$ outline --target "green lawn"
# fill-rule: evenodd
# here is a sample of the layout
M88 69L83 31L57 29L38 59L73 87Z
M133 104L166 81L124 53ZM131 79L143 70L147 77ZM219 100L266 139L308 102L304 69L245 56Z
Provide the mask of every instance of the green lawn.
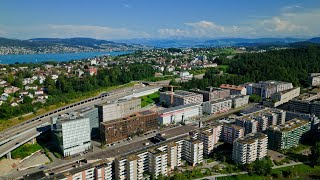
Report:
M146 96L142 96L141 99L141 106L144 107L152 103L157 103L159 102L160 92L156 92L154 93Z
M27 143L12 151L12 155L11 153L13 159L21 158L22 159L41 149L43 148L37 143L33 144L29 144Z
M247 174L234 176L223 177L217 178L220 180L260 180L277 179L281 180L282 179L312 179L310 178L316 179L320 179L320 166L311 167L307 165L303 164L299 165L287 167L277 169L273 169L270 176L264 177L266 176L261 176L253 175L251 176ZM289 170L291 172L288 174Z

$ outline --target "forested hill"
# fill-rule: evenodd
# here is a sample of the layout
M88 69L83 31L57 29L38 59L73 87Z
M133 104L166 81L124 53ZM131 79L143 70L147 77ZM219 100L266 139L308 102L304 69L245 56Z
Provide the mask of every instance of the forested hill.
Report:
M0 36L0 54L26 54L49 53L54 53L77 52L81 52L104 51L121 51L138 50L146 48L140 45L134 44L117 43L112 41L100 40L89 38L70 38L66 39L54 38L41 38L25 40L21 40L2 38Z
M308 73L320 72L320 46L308 46L310 47L302 48L281 50L275 51L271 51L264 53L242 54L237 56L234 60L224 62L229 65L228 73L242 75L246 79L256 82L260 80L267 80L271 79L291 82L295 85L306 85Z
M219 59L219 63L227 67L223 75L219 75L220 70L213 68L209 69L202 80L193 79L193 80L185 83L181 83L182 87L186 89L195 88L205 89L208 86L219 86L224 83L234 84L238 85L247 82L256 82L266 80L277 80L291 82L296 86L300 86L307 87L307 79L308 73L320 72L320 46L308 46L310 47L291 49L269 51L264 53L249 53L239 54L233 59L224 59L226 58Z

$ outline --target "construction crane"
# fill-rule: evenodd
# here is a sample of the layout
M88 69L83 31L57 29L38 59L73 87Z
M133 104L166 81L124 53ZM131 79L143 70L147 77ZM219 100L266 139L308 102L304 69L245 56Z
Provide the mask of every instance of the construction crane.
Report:
M174 93L174 90L172 89L177 88L182 86L165 85L161 86L163 87L167 87L169 89L170 88L169 92L170 90L170 103L171 105L175 102L172 101L174 101L173 97Z

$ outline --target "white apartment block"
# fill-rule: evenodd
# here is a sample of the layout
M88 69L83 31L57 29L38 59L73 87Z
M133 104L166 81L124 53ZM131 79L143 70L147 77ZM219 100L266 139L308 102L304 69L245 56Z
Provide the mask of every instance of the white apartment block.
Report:
M144 174L140 174L144 171L140 170L143 168L141 163L139 161L138 163L139 157L135 155L131 155L127 157L122 157L115 159L115 178L118 180L124 180L128 179L133 180L142 179L143 175Z
M163 176L167 176L167 167L168 161L167 153L158 149L154 149L149 151L149 171L156 179L161 173Z
M264 101L263 104L267 106L274 107L276 107L283 104L288 102L296 97L298 97L300 94L300 87L296 87L298 88L294 88L279 92L275 93L271 95L271 101Z
M56 146L58 147L65 157L77 154L91 149L91 137L90 120L89 118L85 118L76 113L68 113L70 114L65 114L51 118L51 128L55 141Z
M203 142L199 140L191 139L187 140L184 140L183 145L183 158L189 163L193 166L195 166L195 165L203 162Z
M223 135L222 135L224 142L226 142L230 144L232 144L235 139L239 138L244 136L244 128L239 126L235 125L224 124L223 127Z
M200 130L200 131L197 135L197 139L203 142L203 153L206 155L210 154L213 151L214 147L218 142L221 136L222 125L215 125L217 126L209 127L208 127L204 129Z
M233 145L232 158L235 162L242 164L248 164L253 162L257 159L261 159L265 157L267 154L268 136L264 134L260 133L255 133L257 134L251 134L245 137L240 138L234 141Z
M107 161L103 163L102 163L97 166L95 166L95 179L98 180L112 180L113 173L112 166L112 161Z
M217 114L225 112L228 112L232 107L232 100L230 99L219 99L215 100L206 102L203 103L203 111L208 114Z

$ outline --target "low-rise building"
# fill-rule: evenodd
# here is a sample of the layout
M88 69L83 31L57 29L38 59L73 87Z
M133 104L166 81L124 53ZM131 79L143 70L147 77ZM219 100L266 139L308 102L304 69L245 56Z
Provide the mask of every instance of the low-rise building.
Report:
M308 80L309 84L312 86L316 86L320 85L320 73L311 73L310 75L309 73Z
M190 104L197 103L202 103L203 101L203 96L200 94L195 93L186 91L178 90L174 92L169 91L160 93L160 102L165 104L167 106L177 106Z
M302 136L309 131L311 127L309 121L296 119L292 119L292 120L286 122L285 124L281 125L273 126L269 127L267 131L268 137L268 147L271 149L277 150L288 149L292 147L297 146L301 140Z
M134 113L139 111L141 108L141 99L139 98L133 98L128 100L126 99L121 99L117 101L103 104L97 105L95 106L98 108L99 118L100 122L104 122L113 120L128 116Z
M283 104L288 102L294 98L299 96L300 94L300 87L296 87L298 88L294 88L279 92L275 93L271 95L271 99L269 99L263 102L264 105L267 106L272 107L276 107Z
M267 156L268 138L268 136L264 134L260 133L255 133L257 134L250 134L244 137L242 137L234 141L233 146L232 155L232 159L236 162L240 164L248 164L253 162L257 159L261 159Z
M203 112L207 113L208 114L217 114L227 112L232 108L232 100L228 98L229 99L219 99L211 101L204 102L203 105Z
M246 87L242 86L239 86L227 84L224 84L220 85L220 88L224 89L228 89L230 90L230 94L233 95L247 95L247 92Z
M101 137L102 141L106 143L106 144L110 144L114 142L129 138L131 136L142 134L145 132L156 129L158 126L158 122L157 118L159 114L153 111L147 110L148 111L144 111L133 114L132 115L125 118L100 123L100 129Z
M222 98L226 98L230 96L230 91L229 89L225 89L212 87L207 87L205 91L197 89L191 89L190 91L203 95L203 102L210 101Z
M158 111L159 117L158 115L159 124L162 125L167 125L172 124L183 123L186 121L190 120L190 119L198 117L202 115L202 106L199 104L188 104L186 105L178 106L170 108L165 109L160 111Z
M247 105L249 102L249 96L247 95L233 95L231 96L232 104L232 108L237 108Z

